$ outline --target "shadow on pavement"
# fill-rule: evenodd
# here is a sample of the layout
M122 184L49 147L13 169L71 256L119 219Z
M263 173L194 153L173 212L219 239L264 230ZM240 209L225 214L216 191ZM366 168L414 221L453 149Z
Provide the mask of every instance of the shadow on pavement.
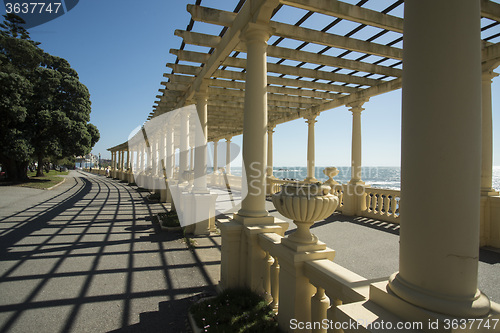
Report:
M144 199L148 193L138 192L134 188L106 178L82 173L79 177L69 178L59 194L43 202L0 220L0 332L55 332L88 331L144 332L156 328L162 331L183 332L185 328L187 308L195 295L215 293L215 288L208 277L200 258L184 244L182 234L172 234L160 233L152 222L152 217L166 208L160 204L148 204Z

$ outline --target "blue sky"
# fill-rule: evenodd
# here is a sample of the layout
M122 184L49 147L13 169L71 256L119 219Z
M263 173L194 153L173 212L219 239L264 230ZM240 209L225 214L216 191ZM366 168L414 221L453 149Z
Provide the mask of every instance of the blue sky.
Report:
M32 39L41 42L41 47L47 52L67 59L79 74L81 81L90 89L92 105L91 121L100 129L101 139L93 149L93 153L109 158L107 148L126 141L130 132L143 123L152 109L161 81L165 81L166 63L175 61L175 56L169 53L170 48L179 48L182 40L174 35L175 29L185 29L190 19L186 5L195 1L165 0L133 1L129 0L82 0L74 9L59 18L29 30ZM363 166L400 166L401 90L383 95L374 97L364 105L365 110L362 114ZM323 113L317 118L316 129L316 166L350 166L351 114L344 106ZM274 166L306 166L307 124L301 119L276 126L274 137ZM493 104L494 165L500 165L500 77L495 79L492 86ZM203 5L232 10L236 2L224 0L203 0ZM234 138L233 142L241 144L241 137ZM2 15L6 12L1 7Z

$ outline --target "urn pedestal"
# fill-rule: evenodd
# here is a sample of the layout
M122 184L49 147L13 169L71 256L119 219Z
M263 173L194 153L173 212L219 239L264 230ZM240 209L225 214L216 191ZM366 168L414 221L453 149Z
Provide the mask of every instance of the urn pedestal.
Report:
M338 204L338 198L330 193L331 189L329 186L321 185L320 183L308 184L300 184L287 184L282 186L282 191L273 195L272 200L274 205L280 214L288 218L292 219L297 228L292 234L282 240L283 244L299 252L324 250L327 246L318 240L316 236L310 232L310 227L317 221L323 220L334 212Z

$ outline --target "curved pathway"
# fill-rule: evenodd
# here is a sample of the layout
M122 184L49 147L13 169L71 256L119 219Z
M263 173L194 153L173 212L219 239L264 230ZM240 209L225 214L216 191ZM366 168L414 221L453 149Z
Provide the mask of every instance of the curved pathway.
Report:
M186 330L185 319L186 310L193 297L202 293L213 293L213 284L197 254L188 249L181 235L162 234L152 222L152 215L165 209L162 204L149 204L145 197L149 192L139 192L136 187L100 176L72 170L63 184L50 191L10 187L0 187L0 332L140 332L156 330L167 332L182 332Z

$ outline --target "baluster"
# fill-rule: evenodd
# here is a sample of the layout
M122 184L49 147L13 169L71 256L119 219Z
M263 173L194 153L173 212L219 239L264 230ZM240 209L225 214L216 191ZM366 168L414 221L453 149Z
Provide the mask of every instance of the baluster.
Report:
M369 192L367 192L366 198L366 202L367 212L371 212L371 193Z
M399 217L400 213L400 199L401 201L400 197L398 201L396 197L395 199L396 200L395 211L395 217Z
M322 287L317 287L317 291L315 295L311 299L311 321L314 323L318 322L321 323L327 318L327 311L330 305L330 299L325 295L325 291ZM316 328L311 331L314 333L327 333L327 329L321 327L318 329Z
M397 204L395 195L391 195L391 216L395 218L396 216L396 208Z
M272 303L271 288L271 266L273 265L274 261L272 256L270 256L269 252L265 252L265 261L263 273L263 287L265 294L265 298L268 303Z
M384 195L384 203L383 207L384 211L384 215L388 216L390 215L389 210L390 199L389 195L385 194L387 195Z
M382 194L378 194L377 207L378 205L377 209L377 213L381 215L383 214L383 198Z
M340 305L342 305L342 301L338 299L336 299L333 295L329 295L327 291L326 294L330 297L330 302L331 306L328 308L327 313L327 317L330 324L330 321L333 322L333 325L329 325L328 333L343 333L342 329L339 330L335 329L335 324L337 321L337 319L335 315L336 307Z
M271 292L272 300L271 307L276 314L278 312L279 302L279 274L280 268L279 263L277 258L274 258L274 261L271 267L270 278L271 276Z

